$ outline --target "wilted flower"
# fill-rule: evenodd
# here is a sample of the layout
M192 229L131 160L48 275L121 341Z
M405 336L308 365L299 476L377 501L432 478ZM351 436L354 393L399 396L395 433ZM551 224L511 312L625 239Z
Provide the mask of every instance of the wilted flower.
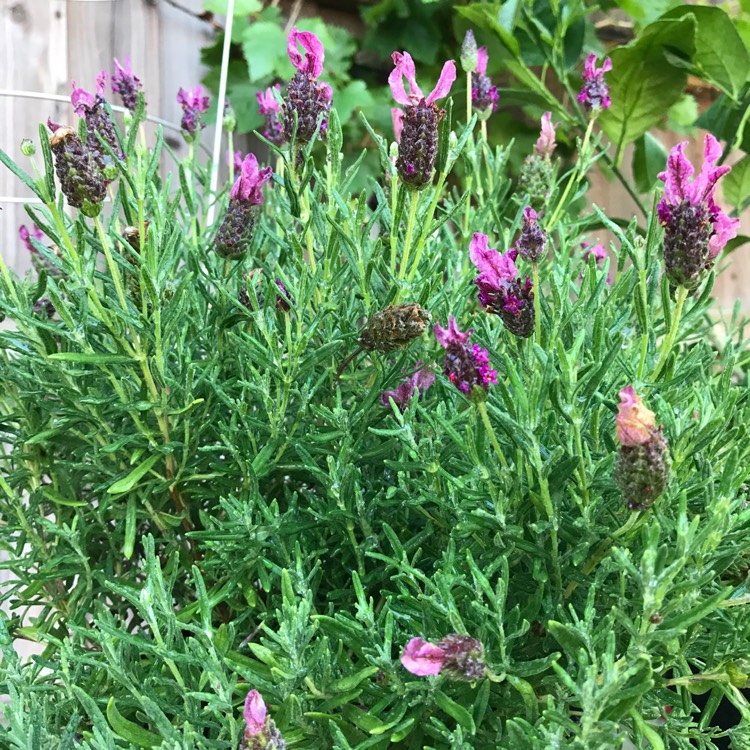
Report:
M263 136L275 145L281 145L285 142L284 129L281 117L281 105L274 94L280 92L280 87L278 84L274 86L266 88L265 91L257 91L256 96L259 107L259 113L264 116L265 120Z
M714 193L718 180L732 169L728 166L715 166L721 155L721 148L715 137L709 133L704 139L704 161L700 174L690 182L695 169L684 155L685 141L672 148L668 158L666 171L658 175L665 184L664 196L658 206L658 215L665 229L664 254L667 275L673 285L693 289L698 286L727 242L736 236L740 220L728 217L715 202Z
M215 239L215 248L218 254L225 258L236 259L244 255L253 237L259 207L264 201L262 186L271 178L272 170L269 166L260 170L256 157L249 153L242 162L239 175L230 192L230 202Z
M384 391L381 396L381 401L385 407L390 407L390 398L394 401L401 412L405 411L416 391L420 395L426 392L433 383L435 379L435 375L433 371L425 367L419 369L413 374L402 381L395 391Z
M416 303L407 303L396 305L391 305L373 315L362 330L357 341L363 350L370 352L375 351L386 353L404 347L412 340L422 335L430 319L429 312Z
M317 81L323 70L324 48L319 38L311 32L300 32L294 27L289 36L287 49L289 58L297 72L287 86L287 93L283 107L283 127L286 140L290 141L294 132L295 112L297 116L296 138L301 143L307 143L312 139L321 119L320 130L321 134L325 131L327 123L326 117L331 105L332 91L329 84ZM298 43L305 52L304 56L299 52Z
M460 60L463 71L468 73L472 73L476 70L478 61L478 49L473 31L470 29L466 31L461 48Z
M62 191L70 206L80 209L85 215L93 218L99 214L106 192L107 183L100 165L90 150L85 146L72 128L55 124L48 120L48 126L52 132L50 139L50 147L54 156L55 169Z
M286 744L272 719L268 716L266 704L259 692L253 689L247 695L244 706L244 716L246 727L240 750L284 750Z
M654 413L644 406L640 398L631 385L619 391L620 401L616 418L617 437L620 442L620 448L615 465L614 480L622 492L631 510L642 510L648 508L666 490L671 462L667 443L660 428L656 427Z
M510 332L519 337L529 337L534 331L535 319L533 286L528 276L522 281L515 263L518 252L515 248L508 251L504 255L488 246L488 236L481 233L475 233L470 244L470 258L481 274L473 280L478 287L480 304L490 312L498 315Z
M455 64L452 60L445 63L436 87L425 97L416 81L416 71L414 63L408 52L394 52L392 57L395 67L389 76L388 81L395 100L404 107L396 168L402 181L415 189L421 189L431 182L437 152L439 112L435 102L448 95L456 76ZM409 85L409 94L404 88L404 77Z
M446 636L436 644L430 643L421 638L414 638L409 641L401 655L401 662L406 670L418 676L433 676L443 672L453 679L472 682L482 678L485 673L486 666L483 660L483 647L480 641L469 636L454 633Z
M546 112L542 115L540 136L536 142L533 153L525 158L519 177L519 185L521 192L528 195L530 203L534 206L539 207L543 206L549 196L553 177L553 168L551 158L556 146L555 126L552 122L552 112Z
M546 251L547 237L546 232L538 225L538 216L535 210L528 205L523 211L523 217L524 221L522 229L521 235L515 246L517 250L524 258L533 263L537 263L540 258L543 257Z
M497 382L497 371L490 368L488 351L476 345L472 345L469 340L474 329L469 329L466 333L458 331L455 316L450 316L447 330L436 323L433 329L437 340L446 350L444 362L444 372L455 386L465 394L469 394L476 387L486 390L490 384Z
M607 57L604 61L601 68L596 68L597 54L591 53L586 59L583 76L583 86L577 98L578 102L584 105L589 110L599 110L608 109L611 105L611 100L609 96L609 88L604 79L604 74L612 69L611 58Z
M142 85L140 79L133 73L129 57L125 59L125 63L124 67L115 57L114 59L115 71L111 79L111 85L112 91L119 94L124 106L133 114L138 106L138 92L142 90Z
M477 52L477 63L475 71L471 74L472 86L471 96L472 100L472 105L477 112L480 120L484 120L497 110L499 95L497 89L492 83L486 72L488 60L488 53L486 47L480 47Z
M41 241L44 237L42 230L33 223L30 231L26 225L21 225L19 228L19 236L29 252L33 254L39 253L38 251L31 242L31 238Z
M96 78L96 93L92 94L76 85L75 81L72 82L72 89L71 102L77 115L85 119L87 138L86 145L103 170L112 162L111 156L102 147L97 137L97 133L120 159L124 158L117 136L114 124L105 106L104 94L106 89L107 71L101 71Z
M183 116L181 122L181 128L183 136L187 142L193 141L199 130L204 128L205 126L201 119L201 115L207 111L209 107L210 101L208 96L204 96L202 86L199 85L192 89L187 89L180 88L177 95L177 101L181 106L183 110Z

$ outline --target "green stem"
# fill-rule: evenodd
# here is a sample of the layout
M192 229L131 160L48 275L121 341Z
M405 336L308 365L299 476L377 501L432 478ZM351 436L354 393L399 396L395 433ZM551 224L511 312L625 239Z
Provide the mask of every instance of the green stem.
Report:
M672 350L680 322L683 307L687 297L688 291L684 286L679 286L677 294L676 307L674 311L669 332L661 347L660 357L651 379L655 381L663 368Z
M488 141L487 122L484 118L481 121L481 130L482 138L486 144Z
M397 251L398 228L395 224L397 208L398 192L399 184L397 174L394 170L391 176L391 227L390 238L391 248L390 267L391 275L395 277L396 273Z
M579 480L579 485L583 499L584 509L589 505L589 497L588 488L586 482L585 463L584 459L580 425L580 421L576 418L573 423L576 448L580 461L578 470Z
M411 197L410 208L404 245L401 261L399 265L399 271L398 276L399 280L403 280L406 275L412 237L419 200L421 193L417 192L412 192Z
M533 285L534 303L535 327L535 342L541 346L542 342L541 333L541 311L539 281L538 267L538 263L534 262L532 265Z
M490 440L503 469L508 469L508 464L498 441L494 430L491 424L487 410L486 405L483 401L478 401L476 404Z
M556 516L549 489L547 478L544 474L540 455L537 447L536 454L536 467L540 485L541 497L546 514L551 525L550 536L552 548L553 573L556 587L559 592L562 592L562 580L559 556L559 545Z
M434 214L443 189L444 184L447 177L447 173L441 173L435 187L432 199L426 215L424 216L423 227L417 242L417 247L413 264L410 272L407 277L407 281L411 282L414 278L417 272L419 265L426 243L427 237L431 234Z
M472 85L471 72L467 72L466 75L467 82L466 97L466 120L467 124L471 121L472 99Z

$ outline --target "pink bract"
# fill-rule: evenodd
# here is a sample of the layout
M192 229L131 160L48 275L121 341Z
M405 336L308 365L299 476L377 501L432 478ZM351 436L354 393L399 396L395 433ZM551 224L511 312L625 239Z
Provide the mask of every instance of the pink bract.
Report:
M246 733L251 736L256 736L262 732L265 726L267 717L267 709L262 697L258 691L253 688L247 695L244 707L244 716L247 728Z
M259 112L263 115L276 113L276 112L280 111L281 106L274 95L274 92L280 91L280 87L278 84L274 86L266 88L265 91L259 91L255 94L259 105Z
M446 62L443 67L438 81L432 92L426 98L416 81L416 69L411 55L407 52L402 52L395 51L392 56L395 67L389 76L388 82L396 102L405 106L412 106L424 100L427 105L431 105L436 101L447 96L456 77L455 63L451 60ZM409 85L409 93L407 94L404 85L404 77Z
M552 124L552 113L548 111L542 115L540 136L535 145L535 150L538 155L542 157L550 157L556 146L555 130L556 126Z
M439 674L445 659L444 651L438 646L417 637L410 640L406 646L400 658L402 664L406 670L418 676L431 676Z
M655 414L645 407L640 397L636 394L632 385L624 388L619 392L620 401L616 418L617 435L620 442L623 446L631 446L643 444L650 440L656 428L655 423Z
M272 167L259 169L257 159L254 154L248 154L241 163L240 174L230 192L230 199L236 199L256 205L261 205L264 201L262 186L272 177Z
M322 72L324 59L324 46L318 37L313 32L299 32L295 26L289 35L287 48L289 59L297 70L314 78L318 78ZM304 57L298 50L298 43L305 52Z
M488 62L488 51L486 46L478 47L477 54L477 64L476 68L474 72L479 75L486 75L486 71Z
M393 123L394 137L396 142L400 142L401 134L403 127L403 120L404 112L399 108L391 108L392 122Z
M470 259L480 273L479 279L483 283L496 288L502 286L503 282L512 280L519 274L512 253L503 254L488 246L488 236L481 233L474 233L470 245Z
M455 317L451 315L448 322L448 329L444 328L438 324L435 324L433 330L437 340L446 349L452 346L460 345L461 346L467 341L473 332L473 328L464 333L460 332L457 326Z

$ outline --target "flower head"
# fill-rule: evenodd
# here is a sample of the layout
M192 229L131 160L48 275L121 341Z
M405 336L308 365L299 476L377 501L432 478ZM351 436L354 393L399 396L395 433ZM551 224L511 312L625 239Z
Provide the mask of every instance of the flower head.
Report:
M177 101L181 106L183 110L183 116L181 122L181 127L184 137L189 141L194 138L199 129L205 128L205 124L201 120L201 115L208 110L210 102L209 97L204 95L202 87L199 85L192 89L187 89L180 88L177 95Z
M78 116L85 118L104 100L104 94L106 89L107 71L101 71L96 77L96 94L93 94L76 85L75 81L72 82L72 87L71 102L75 111Z
M315 79L319 77L323 70L324 54L324 47L319 38L313 32L299 32L295 26L289 35L287 50L290 61L298 71ZM299 52L298 45L305 51L304 56Z
M521 255L532 263L536 263L543 256L546 251L547 237L546 233L538 224L538 216L535 210L528 205L523 211L524 224L522 229L521 236L516 244L516 248Z
M470 337L474 330L462 332L458 329L454 315L450 316L447 329L436 324L433 329L437 340L446 350L444 362L444 372L455 386L465 394L470 394L475 387L486 390L490 384L497 382L497 371L490 367L488 351L470 343Z
M612 69L612 61L608 56L604 61L601 68L596 68L597 54L591 53L586 60L583 75L583 86L577 98L578 102L590 110L608 109L611 105L611 100L609 96L609 87L604 80L604 74Z
M42 230L33 223L31 231L26 225L21 225L19 228L19 236L29 252L34 253L38 253L37 249L32 245L31 239L33 238L40 242L44 237Z
M475 71L478 63L478 49L473 31L470 28L465 34L461 49L460 60L462 69L466 72L471 73Z
M552 122L552 113L548 111L542 115L540 136L535 145L535 151L538 156L545 158L550 158L556 146L556 139L555 132L556 126Z
M415 393L422 394L428 390L435 380L435 373L430 369L425 367L419 369L413 374L402 381L395 391L384 391L381 396L381 402L388 408L391 398L395 403L401 412L405 411Z
M471 92L472 104L473 108L477 111L479 118L483 120L488 118L488 116L497 110L499 95L498 91L486 73L488 60L488 53L486 47L480 47L477 53L477 64L476 69L471 75L472 88Z
M125 107L131 112L135 112L138 102L138 92L142 90L142 85L140 79L133 73L129 57L124 59L126 64L122 65L117 58L114 58L115 71L111 79L111 85L112 91L119 94Z
M728 165L716 166L722 151L717 139L708 132L704 141L704 161L700 172L693 180L694 168L684 154L685 142L676 145L669 154L666 170L658 175L665 185L664 196L658 206L658 214L661 222L665 227L664 253L668 275L673 284L693 288L699 284L703 276L729 240L736 236L740 220L728 217L715 202L714 195L718 180L732 169Z
M619 440L622 445L629 446L646 443L651 437L656 428L655 421L655 414L645 407L639 396L635 394L632 384L619 392L620 401L616 418L617 434Z
M418 676L427 676L439 674L445 660L445 653L439 646L428 642L421 638L415 637L408 642L400 658L402 664L406 670Z
M434 89L425 97L416 81L416 71L413 59L409 53L395 51L392 56L395 66L388 79L393 96L396 102L404 106L413 106L424 100L425 104L429 106L448 95L451 87L456 77L455 63L451 60L446 62L443 67L438 81ZM407 94L404 85L404 77L409 85L409 93Z
M396 305L390 305L371 316L358 337L358 343L366 351L378 351L382 353L386 353L405 346L414 339L422 335L430 319L429 312L416 303L403 303Z
M253 689L247 694L244 706L244 716L246 724L246 734L252 736L257 736L264 730L267 720L267 708L261 695L257 690Z

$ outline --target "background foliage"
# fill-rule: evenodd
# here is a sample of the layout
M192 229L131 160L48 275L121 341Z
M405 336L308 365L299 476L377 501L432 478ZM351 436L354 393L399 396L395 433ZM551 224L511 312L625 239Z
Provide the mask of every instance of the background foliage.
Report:
M490 147L460 121L451 104L441 126L441 179L461 171L475 177L469 194L456 182L428 187L416 217L424 252L405 269L389 260L405 243L404 205L391 204L387 178L389 127L346 123L346 90L362 81L345 71L355 42L321 26L336 91L327 137L294 176L275 175L248 258L229 266L212 249L215 226L206 226L208 174L191 158L164 181L157 170L164 144L139 141L137 116L122 135L127 157L101 223L63 213L42 128L38 178L1 156L45 204L28 210L47 238L34 246L48 265L36 278L17 279L2 265L0 306L13 325L0 334L1 542L16 580L2 595L13 616L0 619L0 685L9 695L0 742L10 748L237 748L244 728L239 708L249 688L261 690L290 748L614 748L630 735L638 747L713 748L729 736L737 749L750 745L750 706L744 697L750 629L747 487L750 455L746 328L739 315L719 326L710 301L711 280L688 302L674 352L656 379L657 344L670 326L675 307L661 269L661 230L651 210L631 221L582 208L586 174L595 162L616 164L617 147L657 123L619 128L617 105L572 170L561 165L547 204L552 253L540 266L541 340L518 341L478 306L466 249L472 231L490 233L492 246L507 250L519 228L525 196L514 193L514 167L531 151L527 140ZM552 105L572 145L587 123L569 95L561 105L531 66L546 65L567 90L578 90L578 56L595 43L582 4L558 2L536 15L530 3L461 5L457 22L482 28L497 65L512 75L512 92L533 116ZM489 432L478 409L443 377L404 413L381 405L380 395L420 362L439 371L443 353L430 334L394 355L362 355L336 380L336 370L355 347L363 321L396 299L420 302L443 326L451 313L489 353L500 374L487 399ZM617 392L633 382L664 427L674 461L670 486L651 511L631 520L613 480ZM397 655L412 636L436 640L453 631L481 639L496 679L470 684L414 677L402 669ZM667 19L639 18L638 44L683 87L686 70L711 67L689 42L700 10L682 8ZM614 285L580 247L604 226L614 234ZM362 150L355 126L375 145L377 180L340 160L342 149ZM720 702L732 702L744 720L727 734L710 726ZM12 647L16 637L43 643L42 655L23 665ZM137 257L125 248L124 226L145 226L148 237ZM412 7L396 2L370 7L372 23ZM623 61L611 84L626 100L633 85ZM278 276L295 302L287 313L273 305ZM267 56L285 76L282 36ZM430 18L454 10L439 2L419 4ZM43 297L57 310L50 320L34 309ZM255 267L264 273L257 289L244 278ZM708 708L699 715L693 697L708 692ZM255 21L279 26L268 9ZM247 71L235 61L233 87ZM535 43L546 60L526 59ZM742 112L725 91L727 112ZM455 44L433 58L456 57ZM736 203L747 200L740 181Z

